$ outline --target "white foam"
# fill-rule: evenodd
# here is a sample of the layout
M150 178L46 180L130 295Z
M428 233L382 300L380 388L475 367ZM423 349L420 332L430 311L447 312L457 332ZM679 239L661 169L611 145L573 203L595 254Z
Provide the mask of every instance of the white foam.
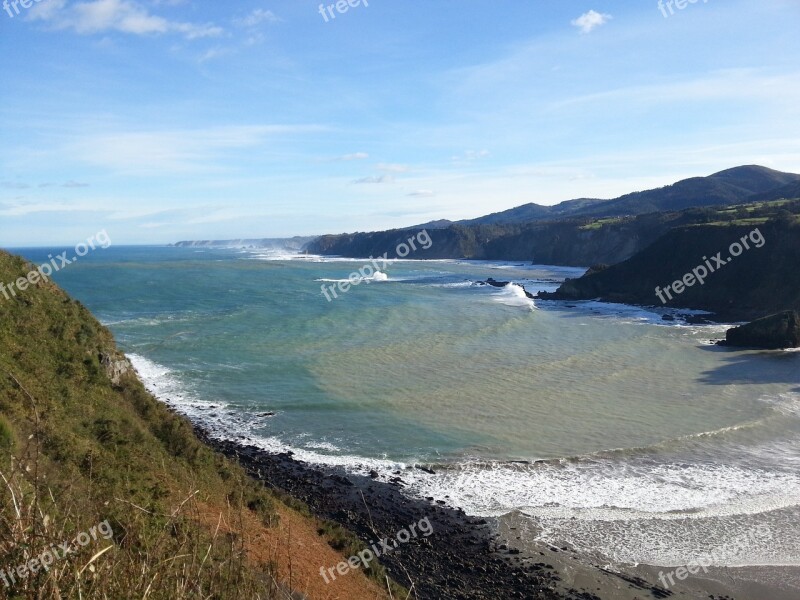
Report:
M495 301L510 306L527 308L530 310L534 310L536 306L533 300L528 297L523 287L514 283L510 283L501 288L494 288L498 291L494 292Z
M471 281L464 281L460 282L456 282L436 284L431 284L431 287L446 288L466 288L473 287L475 284Z
M600 513L606 519L627 520L645 515L668 519L714 515L756 513L797 504L800 499L800 476L727 466L670 464L634 466L628 463L609 463L586 466L519 465L504 463L474 463L443 471L433 478L414 475L411 487L419 496L450 497L451 502L473 514L496 517L515 509L521 509L539 515L594 518Z
M348 278L344 279L339 279L321 278L315 279L315 282L332 283L348 283L352 285L357 285L361 283L384 282L389 281L389 277L386 273L379 271L370 276L361 276L351 279Z
M148 391L154 395L160 400L178 412L192 419L202 422L209 419L220 419L214 411L224 409L228 407L227 403L201 400L192 395L170 369L135 353L131 353L127 355Z
M771 406L774 410L783 415L793 417L800 417L800 394L794 393L786 393L775 396L765 396L758 399Z

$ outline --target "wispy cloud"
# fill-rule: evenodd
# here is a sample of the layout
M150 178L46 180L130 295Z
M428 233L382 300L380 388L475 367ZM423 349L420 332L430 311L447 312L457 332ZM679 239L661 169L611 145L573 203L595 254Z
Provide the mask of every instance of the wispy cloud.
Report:
M79 204L62 202L42 201L17 201L13 202L0 204L0 216L15 217L44 213L73 213L77 211L84 212L92 212L96 213L100 210L97 204L93 203L87 203Z
M73 188L84 188L89 187L89 184L85 183L78 182L71 180L62 184L52 183L51 182L41 183L37 186L40 188L50 188L54 187Z
M387 175L382 175L380 176L375 176L360 178L352 182L355 184L385 184L394 182L394 177Z
M270 10L266 10L259 8L254 10L249 14L246 17L233 19L233 22L236 26L250 28L256 27L264 23L277 23L282 20Z
M435 192L431 190L421 190L417 190L406 195L412 197L431 197L435 196Z
M58 30L71 30L79 34L86 35L113 31L135 35L148 35L177 34L189 39L221 36L224 32L222 28L212 24L200 24L172 21L149 12L147 8L133 0L93 0L68 4L67 0L50 0L30 8L29 20L41 21Z
M130 173L143 173L178 172L211 169L213 160L229 150L257 147L274 138L292 134L303 134L322 131L323 127L312 125L253 125L249 126L225 126L201 129L156 131L120 131L85 135L64 149L64 154L84 163Z
M470 162L485 158L490 156L490 152L485 149L481 150L468 150L464 151L461 155L456 155L451 157L452 161L457 163L462 162Z
M582 34L587 34L608 22L613 17L609 14L599 13L594 10L590 10L571 22L572 25L579 28Z
M369 158L369 154L362 152L358 152L354 153L348 154L333 158L332 160L337 161L343 161L364 160Z

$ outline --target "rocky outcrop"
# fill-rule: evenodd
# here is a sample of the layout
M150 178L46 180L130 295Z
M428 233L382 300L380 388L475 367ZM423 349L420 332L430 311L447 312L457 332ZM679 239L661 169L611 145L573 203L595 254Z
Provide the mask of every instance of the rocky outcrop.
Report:
M604 301L656 307L705 310L715 314L718 321L749 321L787 310L800 310L800 226L777 219L757 226L757 231L750 225L698 225L673 229L628 260L605 269L594 268L580 278L568 280L554 293L538 293L541 299L566 301L600 299ZM741 239L748 239L749 250L742 250Z
M119 385L123 376L132 371L132 366L128 359L119 354L115 355L104 353L100 353L99 358L100 363L104 368L108 377L114 385Z
M800 347L800 311L786 311L759 319L748 324L728 330L723 345L738 347L749 347L767 349L779 349Z

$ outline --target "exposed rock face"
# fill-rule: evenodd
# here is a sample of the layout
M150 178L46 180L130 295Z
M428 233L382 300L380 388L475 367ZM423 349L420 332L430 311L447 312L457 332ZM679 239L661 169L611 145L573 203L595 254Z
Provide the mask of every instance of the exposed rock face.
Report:
M122 377L132 370L132 366L128 359L120 355L113 356L102 352L99 357L100 363L104 367L109 378L114 385L119 385Z
M748 324L728 330L724 345L739 347L751 347L769 349L776 349L800 347L800 311L786 311L759 319Z
M800 311L800 226L773 220L757 226L763 241L760 248L756 245L752 225L695 225L672 230L626 261L604 269L594 268L580 278L568 280L554 293L538 293L541 299L570 301L600 299L604 301L656 307L705 310L715 314L715 319L729 322L749 321L788 310ZM731 250L732 244L739 244L742 238L747 238L750 248L736 257ZM688 274L698 273L701 267L708 271L701 282L694 278L691 284L685 281ZM668 294L664 291L668 286L672 291ZM681 284L682 291L678 292L677 284Z

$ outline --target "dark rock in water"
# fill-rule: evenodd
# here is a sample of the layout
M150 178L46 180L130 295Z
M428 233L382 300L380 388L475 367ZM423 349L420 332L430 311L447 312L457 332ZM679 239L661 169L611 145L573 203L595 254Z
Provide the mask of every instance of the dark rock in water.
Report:
M723 345L737 347L748 347L768 349L778 349L800 347L800 311L786 311L759 319L748 324L728 330L726 334L726 339Z
M695 325L708 325L716 323L714 320L708 318L708 316L701 315L695 314L688 314L684 315L678 315L683 319L686 324Z
M419 465L415 465L417 469L429 474L434 475L436 474L432 469Z
M276 415L276 413L272 411L268 411L270 412L266 412L259 415L261 417L272 417Z
M479 284L484 285L489 285L493 287L499 288L503 288L507 286L513 282L506 281L498 281L492 278L488 278L485 282L478 282ZM536 296L527 291L523 284L514 284L519 286L523 291L528 299L536 299Z
M488 278L484 283L494 287L501 288L507 286L510 282L506 281L504 282L495 280L492 278Z

